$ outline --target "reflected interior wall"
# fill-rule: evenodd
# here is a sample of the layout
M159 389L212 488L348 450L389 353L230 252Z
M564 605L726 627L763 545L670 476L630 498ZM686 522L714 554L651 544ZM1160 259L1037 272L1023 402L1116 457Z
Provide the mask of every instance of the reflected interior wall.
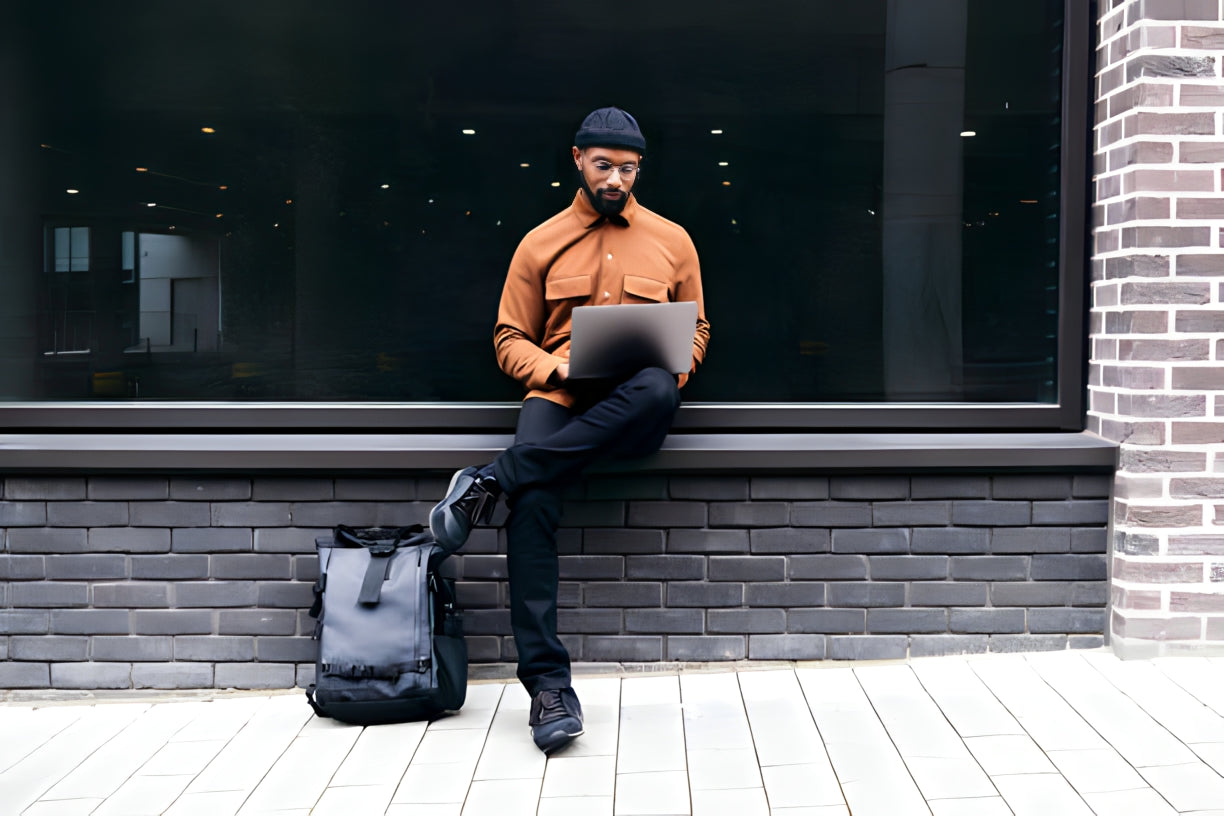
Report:
M38 101L28 85L33 67L29 55L30 42L18 4L5 4L0 10L0 124L0 228L0 399L24 399L30 396L29 387L35 376L36 347L35 286L42 260L42 244L40 220L42 186L35 174L37 145L36 124Z

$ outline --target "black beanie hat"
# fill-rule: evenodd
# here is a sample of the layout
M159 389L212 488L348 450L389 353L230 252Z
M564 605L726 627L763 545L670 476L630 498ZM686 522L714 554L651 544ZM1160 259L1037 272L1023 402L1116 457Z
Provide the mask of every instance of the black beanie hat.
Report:
M574 137L574 145L580 148L592 146L628 148L644 154L646 146L644 138L635 119L627 112L615 107L606 107L594 111L586 117Z

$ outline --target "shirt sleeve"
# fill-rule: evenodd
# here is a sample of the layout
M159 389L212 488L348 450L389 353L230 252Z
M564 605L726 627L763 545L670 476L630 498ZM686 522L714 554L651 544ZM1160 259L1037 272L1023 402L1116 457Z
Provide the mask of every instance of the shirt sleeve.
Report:
M709 340L710 326L705 314L700 267L696 249L690 237L684 233L677 269L675 301L693 301L697 303L698 313L693 344L693 358L691 374L704 359ZM681 373L679 384L683 386L689 375Z
M548 379L564 359L547 353L539 345L543 337L547 317L544 290L545 269L536 262L525 241L519 245L512 259L504 286L494 333L494 343L498 364L505 373L521 383L529 390L549 389Z

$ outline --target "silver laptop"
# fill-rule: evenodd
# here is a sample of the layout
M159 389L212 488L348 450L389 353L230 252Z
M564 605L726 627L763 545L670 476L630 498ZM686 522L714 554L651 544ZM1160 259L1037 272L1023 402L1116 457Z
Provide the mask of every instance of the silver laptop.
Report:
M615 377L633 373L646 367L658 366L672 373L687 373L692 367L692 350L697 318L697 303L690 301L684 302L577 307L573 310L569 377L579 379Z

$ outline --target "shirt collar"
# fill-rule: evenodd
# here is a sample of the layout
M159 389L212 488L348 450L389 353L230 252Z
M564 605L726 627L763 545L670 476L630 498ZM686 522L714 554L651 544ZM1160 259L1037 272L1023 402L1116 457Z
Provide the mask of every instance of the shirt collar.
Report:
M619 215L611 216L605 216L597 212L592 205L584 190L580 188L576 193L571 210L585 229L591 229L606 222L623 227L631 226L638 208L636 197L631 192L625 207Z

